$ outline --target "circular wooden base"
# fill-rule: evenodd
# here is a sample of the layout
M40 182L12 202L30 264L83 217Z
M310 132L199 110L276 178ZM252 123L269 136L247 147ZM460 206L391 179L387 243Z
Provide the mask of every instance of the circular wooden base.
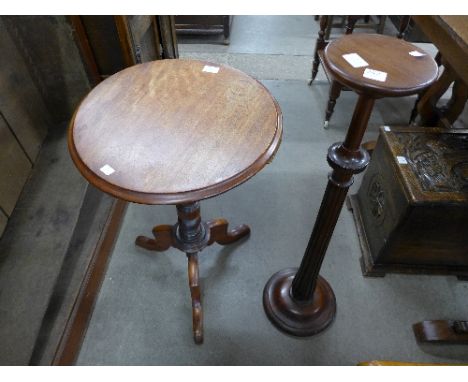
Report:
M316 287L312 301L301 302L294 300L291 295L291 285L298 268L289 268L278 272L272 276L265 286L263 294L263 303L266 314L270 321L280 330L295 336L311 336L320 332L327 328L332 322L336 313L336 300L332 289L326 280L320 276L318 276Z

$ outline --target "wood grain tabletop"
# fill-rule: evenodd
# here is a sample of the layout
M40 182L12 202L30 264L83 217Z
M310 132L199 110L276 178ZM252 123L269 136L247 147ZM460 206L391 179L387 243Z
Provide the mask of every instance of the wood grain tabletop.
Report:
M108 78L93 89L80 104L70 124L69 135L69 147L72 158L85 178L103 191L128 201L151 204L170 204L187 202L211 197L235 187L255 174L269 162L280 144L282 131L282 118L279 106L266 88L259 82L242 72L229 67L196 60L162 60L132 66Z
M351 34L333 41L326 46L324 53L324 63L335 78L339 82L359 93L367 93L375 98L384 97L392 97L409 95L418 93L436 80L438 73L438 67L434 59L423 50L412 44L398 38L376 34ZM342 56L354 53L360 56L368 65L366 66L355 67ZM364 76L366 69L386 74L375 79Z

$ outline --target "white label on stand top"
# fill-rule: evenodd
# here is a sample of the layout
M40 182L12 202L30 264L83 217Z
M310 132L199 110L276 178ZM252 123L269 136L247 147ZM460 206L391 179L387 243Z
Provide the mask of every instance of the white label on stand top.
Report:
M218 72L220 68L218 67L213 66L205 65L202 71L205 72L214 73L218 73Z
M355 53L351 53L349 54L345 54L341 56L351 65L355 68L364 67L369 65L359 54Z
M384 130L388 132L392 131L391 130L389 126L384 126Z
M406 164L408 163L405 157L403 156L397 156L397 160L399 164Z
M380 71L372 69L367 68L364 70L363 77L378 81L383 82L385 82L387 77L387 73L385 72Z
M100 171L104 173L104 174L108 176L109 175L110 175L116 171L109 165L107 164L105 165L104 166L100 168Z
M420 52L416 50L409 52L409 55L416 57L420 57L425 56L425 53Z

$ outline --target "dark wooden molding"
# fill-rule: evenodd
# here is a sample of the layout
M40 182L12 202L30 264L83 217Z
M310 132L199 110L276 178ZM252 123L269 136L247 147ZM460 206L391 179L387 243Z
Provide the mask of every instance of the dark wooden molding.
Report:
M93 86L97 85L102 80L99 71L95 58L94 53L89 42L88 36L83 25L82 21L80 16L66 16L73 29L75 40L76 41L81 55L85 65L89 80L91 81Z
M95 249L82 282L80 289L55 354L52 365L64 366L74 364L79 353L87 328L105 273L111 255L127 208L127 202L116 199L110 213L107 221Z
M133 43L133 39L131 35L131 29L128 23L127 16L114 16L115 23L118 33L121 48L125 64L128 67L137 64L136 54L133 50L134 45Z

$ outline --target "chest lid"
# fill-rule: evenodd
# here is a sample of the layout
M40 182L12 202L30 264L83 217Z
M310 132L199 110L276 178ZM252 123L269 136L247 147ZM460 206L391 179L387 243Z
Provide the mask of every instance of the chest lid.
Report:
M430 203L435 202L468 203L468 129L457 129L450 130L437 128L414 127L410 126L400 127L386 126L381 128L381 137L390 151L393 163L408 195L413 203Z

